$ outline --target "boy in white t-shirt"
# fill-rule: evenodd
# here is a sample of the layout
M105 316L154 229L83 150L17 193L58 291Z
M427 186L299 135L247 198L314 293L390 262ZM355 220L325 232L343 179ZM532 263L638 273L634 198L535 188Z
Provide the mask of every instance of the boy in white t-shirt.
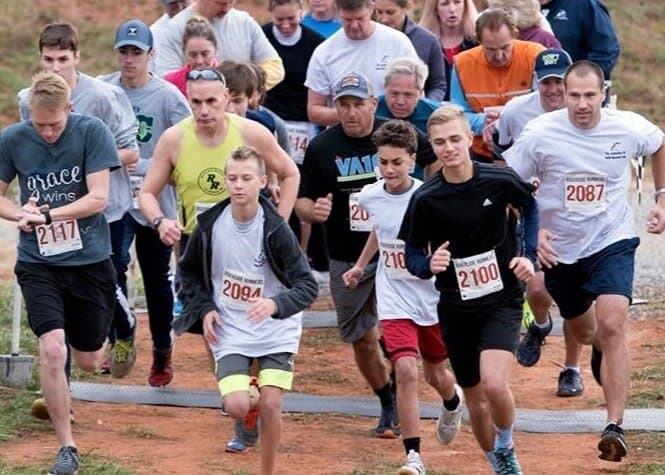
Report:
M181 295L184 305L183 316L190 314L202 322L204 336L212 351L215 361L215 372L225 411L236 420L243 420L258 409L261 425L261 475L274 473L282 426L281 418L282 392L291 389L293 377L293 359L298 350L301 333L302 310L313 302L317 294L317 285L295 236L288 225L267 198L260 196L260 191L267 183L265 164L254 149L243 146L236 150L226 162L224 174L230 197L201 214L180 262L182 285ZM254 360L258 360L258 383L260 394L257 402L250 398L250 368Z
M376 276L377 310L388 356L395 369L397 386L397 405L401 426L402 439L408 460L398 473L402 475L418 475L426 473L420 454L420 441L418 399L418 371L416 359L420 352L426 381L439 393L443 401L436 429L437 439L444 444L450 443L458 432L462 416L463 392L455 385L453 376L444 366L447 354L440 331L436 309L438 293L432 280L422 280L410 274L406 267L403 241L397 238L402 219L413 193L423 182L408 176L414 165L417 146L417 133L411 124L401 120L390 120L374 131L372 139L378 149L380 174L384 179L365 186L359 196L359 204L369 215L373 228L364 249L353 267L343 275L346 286L353 287L357 284L370 260L379 250L379 261Z

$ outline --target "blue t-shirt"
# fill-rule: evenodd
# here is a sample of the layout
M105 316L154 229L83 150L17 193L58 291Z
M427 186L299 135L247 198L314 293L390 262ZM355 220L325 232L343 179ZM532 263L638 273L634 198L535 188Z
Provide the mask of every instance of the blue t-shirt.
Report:
M427 133L427 122L430 116L436 109L445 104L421 97L418 101L413 113L408 117L404 119L426 135ZM389 119L395 119L395 118L386 105L385 94L378 97L378 103L375 115L378 117Z
M36 132L31 120L22 121L5 129L0 136L0 180L9 183L17 176L20 190L20 201L23 206L30 197L36 197L38 206L46 204L52 209L68 204L79 199L88 193L86 175L108 169L117 169L120 164L113 137L103 122L96 118L70 113L64 130L55 143L49 144ZM95 263L107 259L111 252L109 226L102 212L77 220L82 248L44 257L40 252L38 242L40 232L21 232L18 245L18 260L22 262L47 264L57 266L75 266Z
M308 13L301 19L301 24L306 26L314 30L324 37L327 38L336 32L341 28L341 22L335 17L329 20L324 21L316 20Z

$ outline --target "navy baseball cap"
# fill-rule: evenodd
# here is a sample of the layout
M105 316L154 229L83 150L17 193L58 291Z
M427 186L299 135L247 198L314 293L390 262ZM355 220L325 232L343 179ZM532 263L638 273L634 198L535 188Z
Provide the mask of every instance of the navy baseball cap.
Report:
M572 63L571 57L569 55L565 50L551 48L543 51L536 57L534 70L538 81L541 81L550 77L555 77L563 79L565 71Z
M334 94L333 101L345 96L351 96L365 99L373 96L373 92L368 80L365 76L359 73L352 72L344 76L338 80L334 87Z
M131 20L124 23L118 27L116 34L114 49L118 49L124 46L134 46L144 51L149 51L153 46L153 36L148 26L140 20Z

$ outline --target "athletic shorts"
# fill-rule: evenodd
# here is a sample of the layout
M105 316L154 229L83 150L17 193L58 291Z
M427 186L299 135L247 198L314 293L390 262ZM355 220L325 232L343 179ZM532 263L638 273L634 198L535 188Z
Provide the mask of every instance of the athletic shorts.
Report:
M632 301L632 291L636 248L640 242L639 238L632 238L616 242L599 251L572 264L564 264L560 263L550 269L544 269L546 287L559 308L561 316L565 319L572 319L580 316L586 312L598 295L622 295Z
M259 387L272 386L287 390L291 390L293 379L294 357L293 353L284 352L267 355L255 358L237 354L226 355L216 361L215 370L219 390L222 396L239 391L249 391L250 379L250 371L253 361L257 359L259 371L258 373Z
M77 266L55 266L39 263L27 263L18 261L15 266L15 273L22 292L31 329L37 337L55 329L63 329L72 347L78 351L91 352L101 348L108 334L114 311L116 286L116 273L111 260L108 259L97 263Z
M331 296L336 308L338 327L341 339L345 342L352 343L359 340L369 331L379 323L376 310L374 277L376 269L376 263L370 263L367 267L363 276L356 288L352 290L343 283L342 275L352 267L354 264L330 259L330 286Z
M458 383L462 387L474 387L480 382L480 352L486 350L503 350L514 353L519 343L523 300L521 294L513 298L509 298L500 304L488 305L463 311L439 304L437 308L443 340L445 344L450 362Z
M389 319L387 320L381 320L380 324L387 354L391 362L395 362L402 357L417 357L419 353L424 360L434 364L442 362L447 358L447 352L442 340L440 327L438 323L430 326L423 326L419 325L410 319Z

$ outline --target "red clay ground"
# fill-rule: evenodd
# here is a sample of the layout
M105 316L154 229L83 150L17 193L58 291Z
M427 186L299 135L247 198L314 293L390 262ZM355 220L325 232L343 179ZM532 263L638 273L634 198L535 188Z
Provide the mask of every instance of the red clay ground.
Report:
M74 401L77 422L73 429L81 451L110 457L139 474L207 474L258 473L259 458L256 450L246 455L231 455L222 452L233 424L217 410L103 404ZM400 440L377 440L370 435L374 419L324 415L286 414L277 473L340 474L375 474L392 473L404 459ZM516 438L519 456L526 474L592 474L627 473L627 463L656 461L638 451L633 451L625 463L615 464L598 461L596 448L597 434L552 435L517 433ZM370 391L355 368L349 346L339 343L335 330L305 330L301 350L296 362L295 391L322 394L370 396ZM523 369L516 364L511 382L518 408L585 409L598 407L602 396L588 369L588 352L584 353L586 391L582 398L561 399L554 396L558 368L552 363L563 358L562 338L550 337L541 361L535 368ZM430 473L478 474L488 473L486 462L475 443L468 425L464 425L457 439L448 447L439 446L433 434L434 421L422 421L423 454ZM176 375L172 387L215 390L215 384L210 374L200 339L191 334L177 340L175 357ZM24 465L47 464L55 450L55 441L52 432L32 434L16 442L0 444L0 452L9 462ZM632 320L629 327L634 369L644 367L654 361L648 345L665 342L665 317ZM146 316L142 315L140 321L138 362L132 374L124 380L114 380L107 376L97 376L94 380L119 384L146 384L151 344L148 338ZM421 399L433 402L437 399L429 388L421 388Z

